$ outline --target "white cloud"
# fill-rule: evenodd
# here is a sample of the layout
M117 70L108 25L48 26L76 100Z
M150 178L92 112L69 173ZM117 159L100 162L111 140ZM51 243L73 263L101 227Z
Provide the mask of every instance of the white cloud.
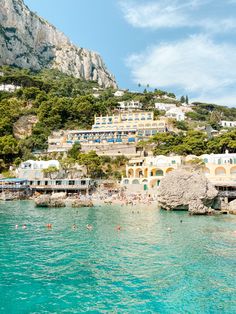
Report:
M236 28L236 18L228 16L211 16L211 12L204 13L206 5L212 4L212 10L214 10L215 0L164 0L160 0L138 3L137 1L121 0L120 3L122 9L126 20L130 24L135 27L142 28L158 29L163 28L170 28L187 27L191 28L195 27L204 29L210 32L225 32ZM234 0L231 0L228 5L232 4Z
M228 100L231 104L235 104L232 92L233 86L236 85L236 46L231 44L219 44L214 42L206 36L200 35L198 36L193 36L179 42L173 43L163 43L159 45L149 47L143 53L131 55L127 60L127 64L131 71L133 79L136 84L140 83L144 85L149 84L153 87L184 91L189 94L208 99L217 100L218 97L222 99Z

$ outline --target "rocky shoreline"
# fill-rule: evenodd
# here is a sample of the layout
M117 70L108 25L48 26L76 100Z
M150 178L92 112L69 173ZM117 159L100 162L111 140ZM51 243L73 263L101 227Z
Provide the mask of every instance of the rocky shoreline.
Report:
M75 208L86 207L93 207L93 203L89 200L84 199L80 199L76 197L68 197L67 198L66 193L55 193L51 195L40 195L34 198L33 198L35 202L36 207L56 208L65 207L71 207Z
M159 190L157 199L150 201L139 200L137 196L133 202L130 198L130 202L125 202L121 199L105 198L99 201L97 198L92 196L91 199L84 197L80 198L76 195L72 196L68 196L64 193L42 194L32 195L32 193L18 192L13 192L9 191L0 193L0 199L1 201L33 200L36 207L55 208L66 207L73 208L90 207L106 205L134 206L158 208L169 211L182 210L188 211L190 215L212 215L229 214L236 215L236 200L226 204L221 205L217 211L210 207L217 200L219 204L216 191L206 183L205 188L201 186L202 195L196 187L198 175L193 175L190 180L194 179L194 183L190 183L194 188L195 193L190 193L186 191L186 186L181 185L181 179L178 183L178 189L173 190L169 185L164 182L161 189ZM171 182L173 189L175 186L175 182L173 176L169 175L167 183ZM184 184L190 184L185 177L187 175L189 179L189 174L181 172L182 174L182 179L185 178ZM180 192L181 186L183 190Z

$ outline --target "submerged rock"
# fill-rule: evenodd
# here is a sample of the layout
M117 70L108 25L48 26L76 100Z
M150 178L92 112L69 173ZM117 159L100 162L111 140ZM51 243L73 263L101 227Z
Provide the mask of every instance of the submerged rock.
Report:
M75 208L88 207L93 207L93 203L89 200L83 200L75 198L67 198L66 202L66 206Z
M183 169L178 169L168 174L162 179L160 187L158 191L158 198L159 206L164 209L168 210L183 209L188 210L192 214L208 214L213 212L213 209L210 207L218 194L218 192L215 188L202 173L198 172L192 172L188 169L182 168Z

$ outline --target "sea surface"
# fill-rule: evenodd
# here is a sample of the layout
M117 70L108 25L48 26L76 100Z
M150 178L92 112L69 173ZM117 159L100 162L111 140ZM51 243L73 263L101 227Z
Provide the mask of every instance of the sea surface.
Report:
M131 313L236 313L236 233L236 216L204 217L191 217L185 212L167 212L141 207L115 207L111 206L75 209L66 208L58 209L45 209L35 208L33 202L0 202L0 313ZM93 230L87 230L86 224L92 224ZM48 230L45 225L52 223L52 229ZM75 231L72 227L73 223L78 227ZM121 225L121 231L117 230L117 225ZM27 225L27 229L22 229L23 224ZM20 226L16 230L15 225Z

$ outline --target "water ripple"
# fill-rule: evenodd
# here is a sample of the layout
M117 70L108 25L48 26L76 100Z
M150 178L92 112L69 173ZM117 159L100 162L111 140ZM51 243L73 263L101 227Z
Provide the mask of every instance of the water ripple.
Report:
M183 213L170 213L141 209L139 214L133 214L130 209L115 207L71 209L36 209L31 202L14 202L0 205L0 313L8 313L158 313L236 313L236 279L235 273L236 249L234 231L236 227L236 217L190 217ZM92 224L94 228L91 232L86 229L86 224ZM54 227L50 231L44 226L50 222ZM116 229L117 224L123 226L120 233ZM75 223L78 228L73 231L71 226ZM23 223L27 224L27 230L22 229ZM15 229L17 223L19 228Z

